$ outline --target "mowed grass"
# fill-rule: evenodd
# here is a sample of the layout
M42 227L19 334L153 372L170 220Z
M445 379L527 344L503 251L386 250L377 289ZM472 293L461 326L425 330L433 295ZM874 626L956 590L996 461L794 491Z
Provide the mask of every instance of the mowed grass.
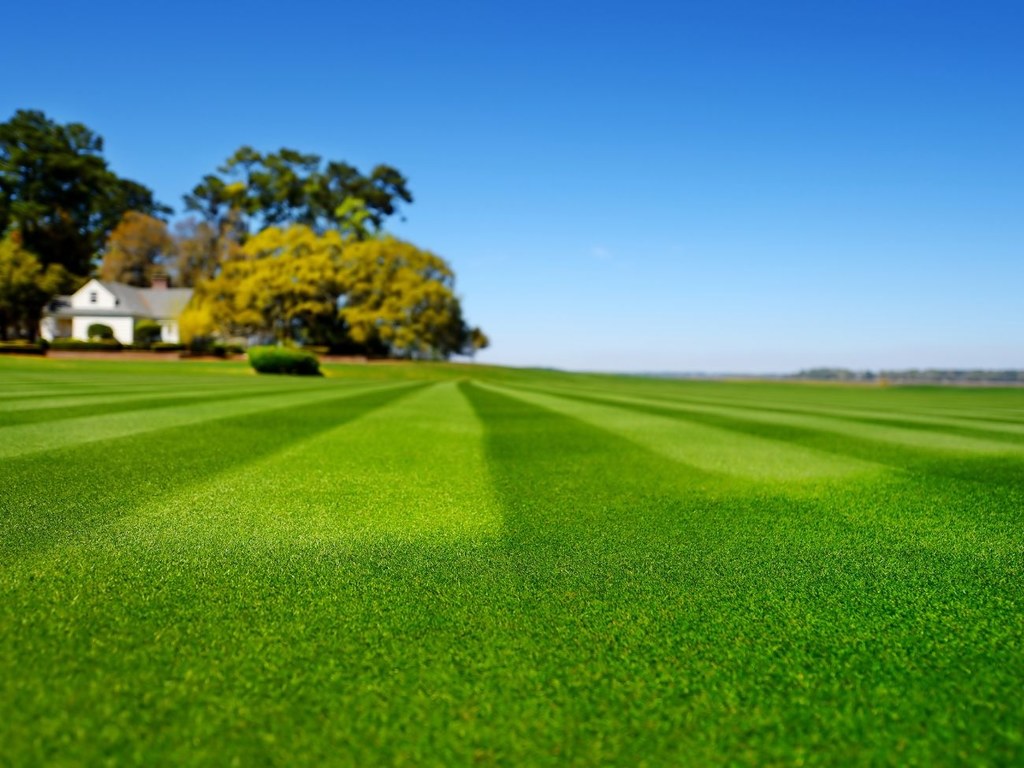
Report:
M760 383L677 382L444 365L329 366L322 380L253 376L242 364L0 361L0 764L79 765L1007 765L1024 761L1024 390L887 389Z

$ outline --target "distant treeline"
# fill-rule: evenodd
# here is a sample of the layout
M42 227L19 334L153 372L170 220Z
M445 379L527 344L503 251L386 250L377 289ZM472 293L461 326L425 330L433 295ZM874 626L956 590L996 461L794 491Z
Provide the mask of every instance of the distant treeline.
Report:
M842 368L814 368L800 371L788 378L804 380L890 383L899 384L926 383L943 384L1024 384L1024 370L938 369L920 369L869 371L858 371Z

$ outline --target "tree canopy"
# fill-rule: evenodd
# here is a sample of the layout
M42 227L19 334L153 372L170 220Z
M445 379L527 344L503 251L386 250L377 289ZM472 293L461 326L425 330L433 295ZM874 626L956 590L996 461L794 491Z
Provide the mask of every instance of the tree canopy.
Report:
M158 216L171 210L155 201L151 190L139 183L119 177L110 170L103 156L103 139L81 123L58 124L39 111L19 110L10 120L0 125L0 232L16 229L20 232L24 247L36 256L44 267L53 264L62 265L70 274L85 277L90 273L94 257L100 252L109 235L128 210Z
M195 335L261 335L281 341L299 341L366 353L411 358L445 358L453 354L470 354L488 343L484 333L465 324L460 303L454 292L454 275L449 265L439 256L387 235L360 241L345 240L335 229L319 234L303 224L285 228L271 227L249 239L213 279L200 283L194 301L182 319L183 332Z
M52 264L44 268L36 256L23 247L20 234L16 232L9 232L0 242L0 338L7 340L10 336L35 339L42 309L48 299L60 290L61 285L66 281L66 273L62 265Z
M136 211L128 211L107 239L99 271L100 279L114 281L142 287L149 286L155 272L164 273L174 265L175 242L168 230L166 222Z
M174 245L173 267L171 270L178 285L192 287L207 279L211 279L219 273L222 265L232 259L239 246L236 228L231 226L218 228L208 222L192 217L176 222L173 235Z
M406 179L398 170L386 165L376 165L368 176L347 163L339 161L323 161L320 156L283 148L276 152L263 154L248 146L242 146L213 174L208 174L184 199L186 209L197 213L219 230L227 226L240 226L245 234L270 227L300 224L319 232L334 228L351 231L356 237L364 237L380 229L387 218L396 214L401 203L411 203L413 199Z
M338 277L342 239L336 231L328 231L321 237L305 226L298 225L285 229L271 227L251 238L221 268L216 276L198 284L195 297L182 326L199 336L217 333L227 336L263 335L279 341L290 340L308 341L312 329L335 322L338 299L342 292Z
M464 322L460 303L454 293L454 273L445 261L433 253L392 237L382 237L350 244L343 252L341 278L345 292L339 314L354 342L371 348L382 347L392 356L437 358L467 352L471 333Z

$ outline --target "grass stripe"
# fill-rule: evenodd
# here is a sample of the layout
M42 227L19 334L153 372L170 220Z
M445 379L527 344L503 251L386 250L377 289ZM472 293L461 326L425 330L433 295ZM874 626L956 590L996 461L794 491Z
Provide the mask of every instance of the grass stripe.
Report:
M597 396L600 401L647 407L655 406L666 412L674 411L696 417L705 416L823 432L937 452L990 455L1024 453L1024 447L1010 441L1001 441L994 435L982 438L959 435L946 431L928 431L861 422L825 416L778 412L750 406L723 406L671 401L653 401L649 398L612 394Z
M190 493L188 489L208 478L236 466L243 467L291 444L354 419L415 389L418 385L334 388L332 398L309 396L267 408L268 403L250 413L221 416L198 425L193 423L133 434L102 442L76 443L41 454L16 457L0 463L0 530L0 564L78 537L107 520L116 519L165 496Z
M225 403L245 397L275 397L293 390L275 389L261 392L230 390L215 390L179 391L171 393L152 393L102 398L92 398L87 402L77 399L69 398L64 405L52 403L31 409L0 412L0 428L24 424L31 424L86 417L98 417L127 412L159 413L161 409L192 404L199 404L213 401Z
M144 386L112 387L103 390L87 391L76 390L42 391L37 387L33 397L12 398L0 401L0 417L7 413L30 410L40 410L81 406L112 401L126 401L136 399L154 399L186 396L196 393L237 393L249 391L255 392L271 390L284 391L297 388L293 382L272 383L254 379L243 387L234 382L227 384L216 381L208 381L183 378L170 383L155 383Z
M150 386L111 387L101 390L87 390L71 388L34 387L30 393L16 397L4 397L0 402L0 413L77 404L90 402L95 399L109 399L113 398L152 395L167 390L158 386Z
M249 396L228 402L212 402L192 403L140 413L130 412L82 417L0 428L0 459L91 442L116 439L140 433L187 425L198 425L210 420L283 408L306 403L335 399L364 391L366 387L347 385L341 386L318 380L301 390L278 394L272 399L265 396Z
M866 408L833 407L809 405L798 405L776 401L759 401L755 403L741 402L719 398L715 399L702 397L695 398L659 400L663 403L698 404L748 409L763 412L775 412L785 414L818 415L870 424L908 428L928 429L973 437L1004 439L1024 438L1024 423L986 420L982 417L967 418L936 414L922 414L904 411L890 411Z
M825 404L805 400L802 396L808 389L797 385L790 385L787 399L758 396L729 397L720 392L715 396L696 394L683 384L674 390L665 387L658 395L644 394L618 395L627 399L660 405L728 407L770 413L822 416L871 424L926 428L930 425L950 428L949 433L977 437L1003 438L1002 432L1008 435L1024 435L1024 423L1007 418L993 419L984 415L985 410L959 411L959 417L944 411L915 411L902 404L884 400L885 390L867 390L860 393L863 397L859 405L853 406L846 402ZM614 389L627 390L631 387L614 387L576 386L558 383L545 385L544 391L588 394L601 397L614 393Z
M829 384L753 382L735 382L649 379L605 376L601 377L579 377L560 380L545 378L544 386L569 387L578 390L589 390L592 395L618 392L670 401L706 401L711 404L749 405L771 407L781 406L816 407L825 409L878 410L895 414L918 412L922 415L946 416L986 414L991 417L1019 421L1021 389L964 389L935 387L923 388L883 388ZM525 377L522 383L537 385L537 379Z
M608 400L587 395L566 396L588 402L611 403L637 411L706 425L742 434L789 442L812 449L888 466L903 471L957 479L974 483L998 484L1013 487L1020 485L1020 479L1024 474L1024 463L1019 456L1008 454L992 455L929 449L922 447L915 448L853 436L836 431L810 428L746 417L743 410L734 417L677 406L648 405L643 402L622 402L622 397Z
M525 590L542 590L550 611L523 618L548 658L571 658L570 643L603 648L567 673L545 668L543 675L564 685L552 691L552 708L567 707L575 718L577 744L595 738L586 718L603 715L628 730L631 714L667 724L675 749L644 742L666 764L887 763L937 764L956 754L1021 756L1015 721L1023 711L1018 697L1005 698L1024 669L1016 650L1024 619L1014 595L1020 564L1019 538L1011 524L973 532L995 498L1005 502L1006 493L943 480L940 495L934 483L897 475L832 489L822 499L701 495L694 484L673 491L664 462L635 460L636 448L559 415L504 396L495 389L473 387L474 402L488 430L496 485L506 502L506 526L522 534L511 543L532 555L522 568ZM957 513L941 523L931 516L955 498ZM558 696L564 690L589 705L580 713ZM639 760L619 742L616 761L625 764ZM601 707L622 697L652 705ZM538 451L538 436L550 432L558 436ZM785 753L785 743L804 745L797 756ZM943 722L941 738L932 729L935 722ZM623 662L607 666L607 653Z
M129 518L121 518L115 535L120 546L135 548L176 543L191 547L210 545L218 549L235 546L289 548L381 539L413 539L425 536L459 537L493 535L500 529L500 516L485 469L481 425L454 383L445 382L400 398L331 430L310 437L266 457L164 498Z
M880 471L879 466L860 460L835 455L756 436L737 436L734 432L650 414L611 405L580 401L537 392L503 388L499 391L529 403L553 410L622 436L663 456L708 471L746 478L760 482L786 483L833 478L846 478Z

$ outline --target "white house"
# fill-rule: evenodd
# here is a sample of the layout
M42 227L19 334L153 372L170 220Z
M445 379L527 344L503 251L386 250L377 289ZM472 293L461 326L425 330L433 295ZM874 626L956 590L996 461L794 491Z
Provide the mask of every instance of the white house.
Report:
M88 327L94 324L103 324L111 328L117 341L127 345L133 342L135 323L140 320L155 320L161 324L161 341L179 343L178 317L192 297L193 289L168 287L166 280L155 280L152 288L139 288L120 283L92 279L71 296L56 296L44 311L40 326L40 336L48 341L58 338L69 338L88 340Z

